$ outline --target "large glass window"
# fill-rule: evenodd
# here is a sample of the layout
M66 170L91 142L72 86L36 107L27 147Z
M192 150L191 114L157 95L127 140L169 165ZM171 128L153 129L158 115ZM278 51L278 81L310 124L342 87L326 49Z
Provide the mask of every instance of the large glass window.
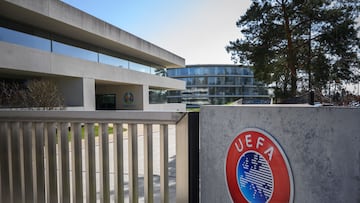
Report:
M57 41L53 41L53 52L56 53L68 56L74 57L91 61L98 62L98 57L96 52L91 51L77 47L76 47L58 42Z
M216 80L216 85L225 85L225 77L217 77Z
M149 103L152 104L162 104L167 102L167 97L166 99L167 91L165 90L161 90L151 89L149 92Z
M216 77L208 77L208 85L216 85Z
M194 80L195 84L194 82L194 85L207 85L207 77L195 77Z
M144 65L108 55L85 49L67 44L57 41L51 40L49 35L49 39L40 37L33 35L10 29L4 27L0 27L0 41L2 41L25 46L46 51L86 60L110 65L118 67L127 68L138 71L152 74L156 74L156 69L149 66Z
M51 41L47 39L24 33L12 30L2 27L0 27L0 41L2 41L20 45L33 48L42 50L47 51L51 51Z
M225 73L225 68L221 67L216 67L215 70L215 74L218 75L224 75Z
M186 85L194 85L194 78L185 78L186 80Z
M99 110L115 110L116 108L116 95L114 94L98 94L100 95L96 95L96 109Z
M225 84L228 85L234 85L235 84L235 80L234 77L230 76L226 76L228 77L225 77Z
M102 63L118 67L127 68L128 68L129 64L130 63L126 60L125 60L118 58L103 54L99 54L99 63Z
M129 68L132 70L135 70L141 72L150 73L150 67L145 65L143 65L138 63L130 62Z
M208 75L215 75L215 69L216 68L211 67L207 68Z

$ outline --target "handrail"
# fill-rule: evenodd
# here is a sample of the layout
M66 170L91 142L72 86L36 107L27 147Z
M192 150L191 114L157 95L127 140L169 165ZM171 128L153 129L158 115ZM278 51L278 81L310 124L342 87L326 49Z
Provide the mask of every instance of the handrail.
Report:
M22 110L0 110L0 120L13 121L56 121L60 120L68 122L74 121L79 122L92 121L96 122L100 121L109 123L114 122L136 123L149 124L155 123L158 124L175 124L183 117L184 113L178 112L164 112L142 111L44 111Z

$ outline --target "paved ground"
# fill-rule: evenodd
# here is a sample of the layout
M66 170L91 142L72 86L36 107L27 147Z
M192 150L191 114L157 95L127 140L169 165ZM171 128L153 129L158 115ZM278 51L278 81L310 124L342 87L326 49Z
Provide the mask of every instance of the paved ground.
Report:
M169 128L169 198L170 202L175 202L176 188L175 182L176 180L176 164L175 166L176 160L175 129L175 125L170 125ZM153 178L154 184L154 202L160 202L160 143L159 126L153 126L153 160L154 158L153 166L154 166L153 170L154 174ZM143 126L138 124L138 149L139 183L138 181L139 189L139 202L144 202L144 150L143 146L144 141L143 136ZM128 195L128 145L127 132L125 132L124 139L124 181L125 179L124 192L126 196L125 202L129 202ZM114 201L114 168L112 160L113 160L113 151L112 136L110 135L109 143L110 177L110 190L111 200ZM99 164L97 164L96 169L97 173L97 183L99 182L100 178L99 168ZM97 184L97 196L99 203L100 189L99 184ZM97 163L98 163L99 146L97 144L96 151ZM85 157L83 157L83 167L85 164ZM83 149L83 155L84 153L84 147ZM85 186L84 189L85 192Z

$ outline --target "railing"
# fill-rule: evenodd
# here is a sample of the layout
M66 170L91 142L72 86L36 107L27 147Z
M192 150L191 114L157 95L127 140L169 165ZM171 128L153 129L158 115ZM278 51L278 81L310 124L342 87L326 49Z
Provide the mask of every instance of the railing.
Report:
M129 202L139 202L139 193L138 138L143 125L144 159L144 202L154 202L153 161L153 140L154 128L159 128L160 144L160 196L161 202L169 202L168 147L169 126L176 126L176 202L189 202L189 172L188 119L188 115L183 113L121 111L123 112L107 111L83 112L53 111L0 111L0 202L98 202L122 202L126 199L124 173L125 168L124 159L128 159L128 196ZM128 142L128 153L124 150L125 146L124 139ZM110 190L110 182L115 186ZM113 171L112 177L110 181L110 171ZM109 143L109 134L112 139ZM99 188L100 194L96 195Z

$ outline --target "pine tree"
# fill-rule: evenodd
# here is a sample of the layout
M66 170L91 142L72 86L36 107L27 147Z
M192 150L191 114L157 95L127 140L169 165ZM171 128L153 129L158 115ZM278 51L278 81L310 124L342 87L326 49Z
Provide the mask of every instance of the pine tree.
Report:
M236 62L254 66L255 78L269 84L276 83L278 96L283 97L294 97L300 89L310 90L314 88L320 89L335 81L351 81L358 80L356 73L359 69L360 43L358 35L359 27L357 27L356 20L359 16L360 10L360 3L356 0L339 0L335 1L327 0L254 0L245 14L236 23L244 37L233 41L226 48L232 55L232 59Z

